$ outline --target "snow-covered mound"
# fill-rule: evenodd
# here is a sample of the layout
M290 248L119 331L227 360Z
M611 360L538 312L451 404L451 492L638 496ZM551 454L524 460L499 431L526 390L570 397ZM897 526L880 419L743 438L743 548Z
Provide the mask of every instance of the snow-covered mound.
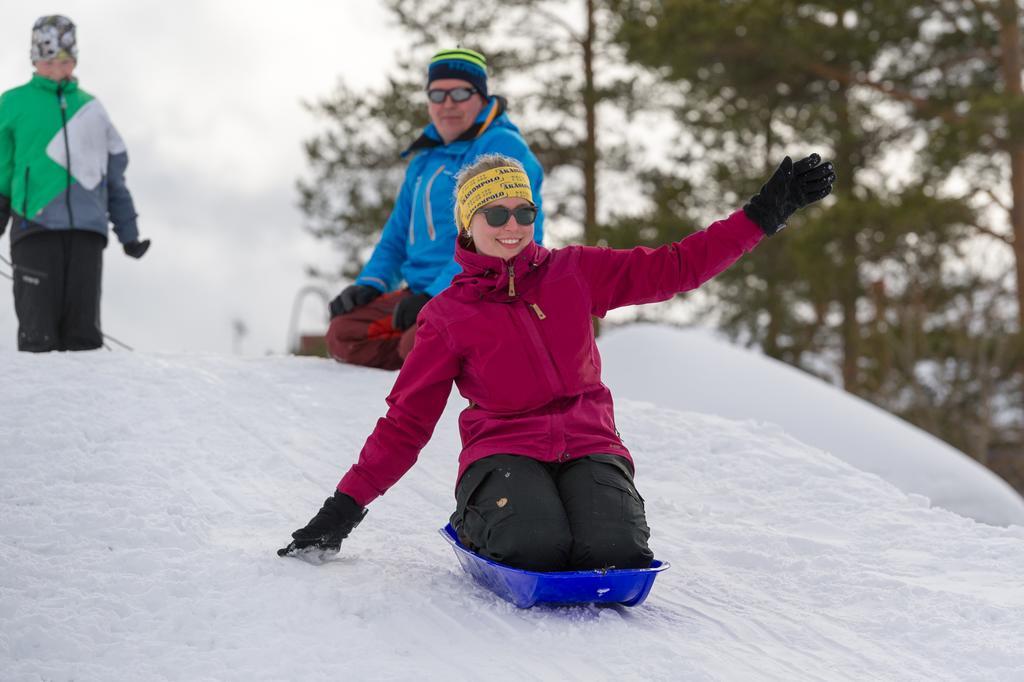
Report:
M678 411L620 399L617 421L638 462L638 489L645 495L655 555L672 563L642 607L514 608L467 579L437 531L451 511L458 439L454 419L463 402L455 396L421 462L372 509L335 561L316 567L274 555L293 529L305 523L353 460L378 416L395 375L312 359L98 353L37 356L0 352L0 678L7 680L187 679L191 680L381 679L510 680L641 679L645 680L776 679L1008 680L1024 678L1024 581L1024 529L987 526L935 507L788 435L778 427Z
M701 412L736 419L753 419L776 424L801 441L827 451L859 469L874 473L906 492L927 496L933 504L986 523L1001 525L1024 525L1024 500L1005 481L963 453L922 430L878 408L827 383L759 353L735 346L703 329L679 329L645 324L613 329L600 337L600 347L605 363L603 379L617 397L649 401L661 406Z

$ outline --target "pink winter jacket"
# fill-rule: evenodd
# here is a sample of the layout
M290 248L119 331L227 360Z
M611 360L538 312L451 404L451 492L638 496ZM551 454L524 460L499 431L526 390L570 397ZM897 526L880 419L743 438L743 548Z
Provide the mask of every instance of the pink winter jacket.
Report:
M358 459L337 486L364 506L388 490L413 466L445 408L453 383L469 404L458 417L462 443L458 477L475 461L494 454L518 454L546 462L562 462L591 454L608 453L631 459L616 430L611 393L601 381L601 363L590 316L603 317L611 308L665 300L680 292L695 289L731 265L765 236L741 210L730 216L678 242L655 249L640 247L629 250L574 246L550 251L532 242L509 262L456 246L456 258L464 269L447 289L429 301L419 314L414 348L405 361L387 401L389 408L365 443Z

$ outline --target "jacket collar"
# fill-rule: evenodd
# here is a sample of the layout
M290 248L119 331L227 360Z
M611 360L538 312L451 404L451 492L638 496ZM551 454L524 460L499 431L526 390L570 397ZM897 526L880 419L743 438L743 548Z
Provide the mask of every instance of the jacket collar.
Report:
M505 113L507 106L507 100L503 97L495 95L489 98L489 104L483 108L472 126L456 139L448 144L454 144L458 142L470 141L480 136L491 127L494 122ZM421 135L405 150L400 154L404 158L412 153L423 150L446 146L432 122L426 127Z
M56 93L60 87L63 93L67 94L78 90L78 82L76 78L63 81L59 83L38 74L33 74L30 81L32 86Z
M475 298L507 302L518 300L525 294L529 293L536 284L535 272L548 259L550 252L532 240L519 254L507 260L478 253L475 249L467 247L461 236L457 239L455 258L464 270L453 278L452 286L473 294Z

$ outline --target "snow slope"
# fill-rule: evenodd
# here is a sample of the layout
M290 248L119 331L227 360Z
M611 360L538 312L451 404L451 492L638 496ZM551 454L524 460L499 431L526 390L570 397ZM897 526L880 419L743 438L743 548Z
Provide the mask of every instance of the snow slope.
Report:
M761 354L731 344L707 330L696 328L681 329L638 324L612 330L601 336L601 355L614 361L605 363L603 378L615 396L642 400L681 410L693 410L736 419L756 419L777 424L802 441L831 453L859 469L876 474L906 492L924 495L936 505L986 523L1024 525L1024 500L1001 478L960 451L920 429L825 382ZM627 359L641 350L642 362Z
M0 680L271 680L298 679L558 680L613 679L671 680L802 679L1024 680L1024 580L1024 528L986 526L936 507L770 426L619 400L617 421L636 458L656 555L674 566L659 577L648 601L637 609L588 607L516 609L468 580L437 531L451 511L458 439L454 419L462 404L456 395L417 467L380 501L333 562L318 567L274 556L291 531L307 521L353 459L380 413L394 375L315 359L107 353L30 355L0 353Z

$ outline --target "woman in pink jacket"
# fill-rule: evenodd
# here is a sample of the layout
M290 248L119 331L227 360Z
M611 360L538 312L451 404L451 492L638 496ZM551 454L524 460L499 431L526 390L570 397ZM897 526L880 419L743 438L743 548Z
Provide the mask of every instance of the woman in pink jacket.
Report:
M544 571L647 567L652 559L643 502L633 482L633 463L616 430L611 393L601 381L601 363L590 319L617 307L666 300L683 291L694 289L731 265L766 236L777 232L793 212L830 194L835 177L832 165L813 155L794 163L787 157L760 191L740 210L681 241L654 249L640 247L628 250L575 246L550 251L533 242L533 223L537 213L528 179L517 160L490 154L462 170L457 181L456 219L460 232L455 256L463 271L420 311L415 343L387 399L388 410L366 442L359 457L317 514L278 554L318 561L339 551L341 542L364 517L367 505L394 485L413 465L445 408L453 383L470 404L459 417L462 446L452 522L462 543L484 556L517 568Z

